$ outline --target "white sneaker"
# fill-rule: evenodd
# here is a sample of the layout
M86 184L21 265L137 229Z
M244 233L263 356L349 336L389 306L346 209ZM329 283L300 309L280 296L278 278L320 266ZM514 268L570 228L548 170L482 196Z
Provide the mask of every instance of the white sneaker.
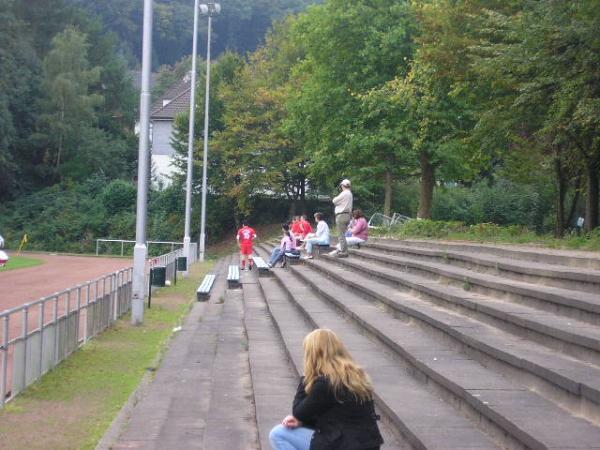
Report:
M328 256L336 256L339 252L340 251L336 249L328 253Z
M311 255L306 255L301 258L303 260L309 260L315 258Z

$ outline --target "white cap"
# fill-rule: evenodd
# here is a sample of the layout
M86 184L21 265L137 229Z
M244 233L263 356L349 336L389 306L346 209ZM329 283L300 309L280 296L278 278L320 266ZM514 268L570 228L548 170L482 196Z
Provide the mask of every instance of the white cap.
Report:
M340 186L351 187L351 181L349 179L345 179L341 181Z

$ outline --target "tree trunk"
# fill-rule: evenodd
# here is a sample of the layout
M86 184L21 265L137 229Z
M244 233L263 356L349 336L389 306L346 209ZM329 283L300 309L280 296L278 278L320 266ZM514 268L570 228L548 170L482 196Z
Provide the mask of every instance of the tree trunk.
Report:
M595 161L595 162L587 164L586 171L587 184L586 195L586 208L585 227L586 231L591 231L599 225L599 188L600 176L598 172L600 161Z
M431 161L431 155L427 152L421 152L420 157L421 178L420 183L420 196L419 207L417 217L423 219L431 219L432 202L435 183L435 168Z
M565 224L571 225L575 222L575 215L578 206L580 194L580 177L577 177L575 181L573 200L572 201L568 217Z
M390 218L391 214L392 194L393 180L392 174L389 168L385 172L385 185L384 208L384 214Z
M556 157L554 161L555 165L556 176L558 193L557 197L556 214L556 220L555 237L559 238L563 236L565 227L564 221L565 213L564 215L565 207L566 182L564 173L561 162L560 157Z
M302 178L300 182L300 200L301 210L302 214L307 214L306 207L306 179Z

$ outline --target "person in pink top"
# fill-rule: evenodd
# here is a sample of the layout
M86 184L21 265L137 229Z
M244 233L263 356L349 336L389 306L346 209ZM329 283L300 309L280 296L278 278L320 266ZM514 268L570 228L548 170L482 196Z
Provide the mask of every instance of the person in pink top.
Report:
M272 267L279 262L283 260L285 253L298 253L296 246L296 242L293 236L290 232L290 228L287 223L282 225L283 236L279 247L275 247L272 252L268 265Z
M368 224L364 215L361 209L357 208L352 213L353 218L349 226L350 236L346 237L346 241L348 246L356 246L367 241L368 237ZM340 251L340 246L339 244L335 247L338 252Z

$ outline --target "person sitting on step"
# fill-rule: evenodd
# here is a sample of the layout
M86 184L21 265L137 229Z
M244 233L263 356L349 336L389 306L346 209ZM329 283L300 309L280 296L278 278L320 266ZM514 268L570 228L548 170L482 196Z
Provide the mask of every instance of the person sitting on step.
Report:
M270 268L274 267L278 262L282 261L286 253L290 252L291 253L298 252L296 248L296 244L295 240L290 232L290 228L287 223L282 225L283 236L279 247L275 247L273 250L268 264Z
M362 368L358 366L335 333L327 329L316 329L305 337L303 344L304 350L304 375L301 379L293 403L292 414L285 417L281 424L272 429L269 436L271 447L276 450L379 450L383 442L377 423L378 417L374 411L373 389L369 378Z
M309 234L313 234L315 232L314 231L310 223L307 219L307 215L303 214L300 219L300 224L302 232L302 236L301 240L305 242L305 240Z
M301 220L301 216L293 216L292 220L289 225L290 225L290 231L292 236L295 240L296 241L296 245L300 245L304 236L303 231Z
M323 219L323 214L318 212L313 215L317 224L316 233L307 235L307 237L305 241L306 255L303 259L313 259L312 251L314 245L329 245L330 241L330 233L328 224Z
M358 246L368 240L368 224L364 215L361 209L357 208L352 213L353 218L349 225L350 236L346 238L347 246ZM335 250L329 253L330 256L336 256L340 251L340 245L338 244Z

